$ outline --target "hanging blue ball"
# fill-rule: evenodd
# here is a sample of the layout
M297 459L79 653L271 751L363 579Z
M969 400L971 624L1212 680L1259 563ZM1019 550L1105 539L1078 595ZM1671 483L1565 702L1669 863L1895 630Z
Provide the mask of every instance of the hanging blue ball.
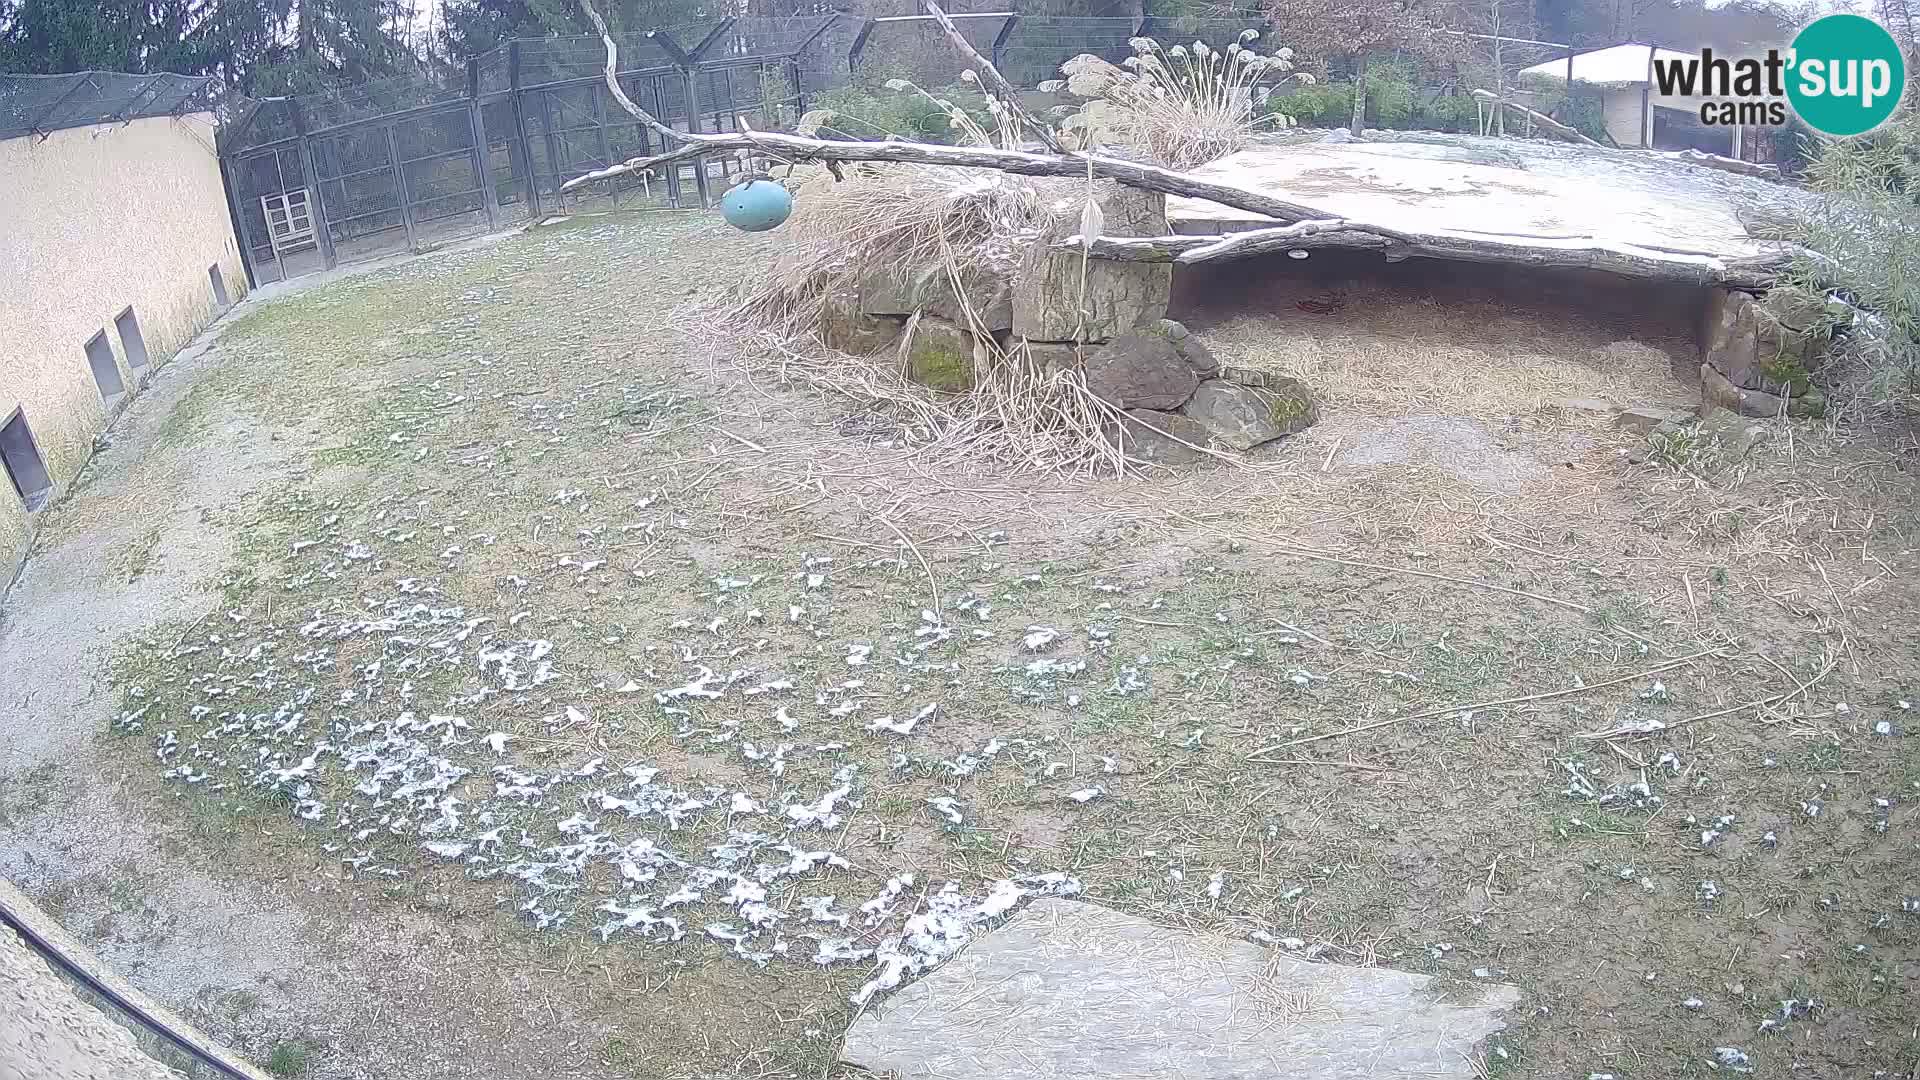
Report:
M784 186L771 180L755 178L740 183L726 191L721 200L721 209L724 219L733 226L746 232L761 232L777 227L787 219L792 209L792 196Z

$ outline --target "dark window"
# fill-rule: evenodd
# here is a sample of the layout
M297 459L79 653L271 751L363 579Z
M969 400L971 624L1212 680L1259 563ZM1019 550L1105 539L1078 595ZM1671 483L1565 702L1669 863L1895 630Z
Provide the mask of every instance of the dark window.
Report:
M103 330L85 344L86 357L103 401L111 404L124 393L125 387L117 362Z
M219 266L215 264L209 266L208 271L216 306L223 309L229 306L231 302Z
M137 318L131 306L116 317L115 324L129 368L134 369L145 368L149 362L149 357Z
M16 408L0 429L0 459L16 492L30 511L40 509L52 492L52 483L22 411Z

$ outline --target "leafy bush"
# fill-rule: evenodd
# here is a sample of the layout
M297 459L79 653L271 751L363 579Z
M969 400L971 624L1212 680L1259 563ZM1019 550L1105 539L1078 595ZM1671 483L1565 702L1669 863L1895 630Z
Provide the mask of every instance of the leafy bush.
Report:
M1473 99L1463 94L1445 93L1428 99L1407 82L1378 79L1369 73L1366 122L1369 127L1454 132L1475 132L1478 113ZM1353 86L1349 83L1330 83L1301 88L1286 96L1269 99L1268 108L1293 117L1297 123L1308 126L1345 126L1352 118Z
M1837 356L1857 368L1862 377L1860 388L1871 399L1895 399L1920 406L1920 111L1910 105L1874 135L1844 140L1810 139L1806 180L1823 198L1810 209L1796 213L1783 233L1809 251L1796 258L1786 275L1788 283L1809 290L1834 290L1869 315L1836 340Z
M892 135L910 140L949 143L959 141L951 116L939 101L947 101L987 129L996 124L980 91L970 84L958 83L924 94L908 89L895 90L880 86L854 84L830 90L813 101L814 108L832 113L824 126L857 139L880 140Z

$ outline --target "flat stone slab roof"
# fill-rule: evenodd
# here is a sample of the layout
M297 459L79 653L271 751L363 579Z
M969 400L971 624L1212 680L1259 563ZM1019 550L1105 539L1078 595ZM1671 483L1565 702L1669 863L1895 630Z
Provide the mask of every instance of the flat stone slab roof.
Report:
M1773 217L1809 195L1786 185L1689 164L1639 151L1605 150L1531 140L1371 132L1362 142L1323 142L1318 134L1290 133L1266 139L1194 171L1195 175L1293 199L1340 216L1426 233L1527 234L1558 238L1595 237L1617 246L1681 250L1731 258L1759 254L1764 247L1743 222L1759 213ZM1174 232L1193 234L1234 232L1273 225L1272 219L1198 199L1170 196L1166 209Z
M1394 970L1312 962L1291 953L1221 936L1180 931L1082 901L1041 898L933 972L858 1017L847 1033L842 1059L875 1072L895 1071L904 1080L1011 1080L1021 1078L1160 1080L1269 1076L1299 1080L1412 1077L1428 1080L1472 1080L1474 1044L1504 1026L1499 1015L1520 997L1516 988L1490 981L1437 989L1431 976Z

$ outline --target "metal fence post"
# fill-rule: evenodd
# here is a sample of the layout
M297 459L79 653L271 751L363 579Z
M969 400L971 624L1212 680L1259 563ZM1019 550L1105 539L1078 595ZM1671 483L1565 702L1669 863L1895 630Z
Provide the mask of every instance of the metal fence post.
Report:
M686 90L687 120L689 133L701 133L701 112L697 87L697 66L683 70ZM692 159L695 175L695 183L700 206L704 208L711 206L711 196L704 159L697 156Z
M563 174L559 143L555 130L556 118L552 92L542 90L541 95L541 106L540 113L544 141L547 148L548 162L553 174L555 188L553 209L556 214L564 211L565 197L561 194L561 186L566 178Z
M311 141L303 112L296 98L288 97L287 104L290 121L296 133L303 171L310 186L309 212L314 218L315 234L326 270L335 268L337 261L331 230L331 223L322 191Z
M604 98L608 92L602 84L593 84L591 88L592 92L593 116L601 166L608 167L614 164L607 129L607 118ZM616 177L607 182L611 197L612 205L617 208L620 204L620 178Z
M243 270L246 276L249 291L257 289L259 284L252 263L251 251L242 220L231 169L232 157L223 153L216 158L228 206L230 223L234 230L235 241L239 248Z
M390 124L385 127L386 141L390 166L395 178L396 191L399 197L399 209L402 215L402 222L406 233L409 251L419 251L411 210L410 199L403 168L398 153L394 126Z
M523 197L530 219L537 220L542 216L538 181L534 173L530 143L527 132L523 104L520 40L508 42L509 102L514 131L513 146L517 149L522 167L520 171Z
M490 156L479 95L479 63L477 58L470 58L467 63L468 113L472 144L472 159L476 183L481 191L484 212L490 233L498 228L498 209L497 192L493 185L488 160Z
M1008 15L1005 22L992 42L990 53L990 61L996 69L1003 69L1004 50L1006 43L1019 22L1020 18L1018 14Z

